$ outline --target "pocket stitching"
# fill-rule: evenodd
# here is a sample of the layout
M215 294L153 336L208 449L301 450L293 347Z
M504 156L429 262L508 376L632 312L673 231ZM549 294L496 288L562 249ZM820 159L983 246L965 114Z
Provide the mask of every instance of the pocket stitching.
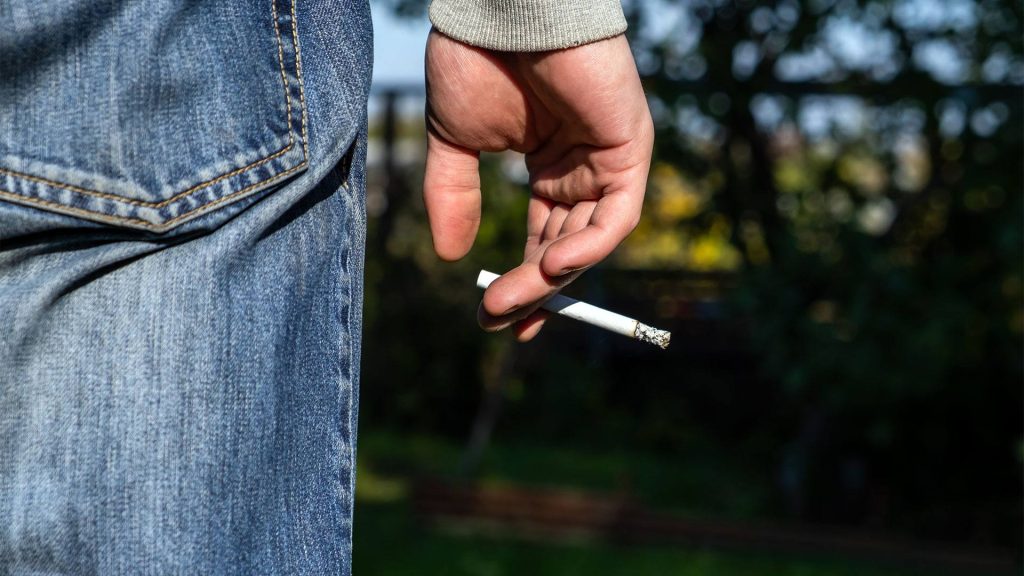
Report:
M121 203L153 209L159 209L196 192L280 157L292 149L295 143L293 131L293 111L289 85L286 75L282 42L276 0L271 0L272 16L278 48L278 60L286 101L286 115L289 144L264 158L197 184L167 199L157 202L139 200L99 191L91 190L70 184L50 180L0 167L0 173L21 179ZM241 194L307 166L308 156L305 102L301 68L301 58L298 50L297 29L295 13L295 0L291 0L292 40L296 61L296 76L299 92L302 121L301 133L303 153L301 162L289 169L270 176L251 185L215 200L200 205L160 224L156 224L143 219L117 215L79 208L1 189L0 194L17 200L52 207L68 213L140 224L149 229L166 229L176 222L201 210L218 205Z
M282 178L298 170L306 167L306 162L303 162L269 178L227 195L172 218L159 225L137 218L108 214L98 213L37 198L29 198L4 190L0 188L0 197L6 196L16 200L26 200L56 209L63 213L74 214L87 217L99 217L105 220L117 221L127 223L139 223L150 229L158 231L167 229L177 222L201 210L215 207L253 189L273 180Z
M205 188L274 159L288 152L295 143L291 142L290 144L267 157L256 161L248 165L200 183L163 201L155 202L133 199L99 191L95 191L64 183L53 181L33 175L20 173L6 169L0 167L0 173L7 174L22 179L101 198L149 208L161 208L203 188ZM37 200L37 199L18 195L29 200ZM290 136L290 141L294 139Z
M298 41L296 10L296 4L298 0L291 0L290 6L292 30L292 40L296 63L296 74L299 92L301 119L301 132L304 162L309 158L308 147L307 122L307 117L306 104L304 98L304 83L302 73L302 67L301 52L299 48ZM291 125L290 102L289 103L289 114L288 118L289 126L289 135L291 138ZM283 74L283 55L279 60ZM278 31L278 40L280 48L280 36ZM275 18L275 30L277 30L276 16ZM286 92L287 97L287 82L285 82ZM290 139L290 146L292 142Z

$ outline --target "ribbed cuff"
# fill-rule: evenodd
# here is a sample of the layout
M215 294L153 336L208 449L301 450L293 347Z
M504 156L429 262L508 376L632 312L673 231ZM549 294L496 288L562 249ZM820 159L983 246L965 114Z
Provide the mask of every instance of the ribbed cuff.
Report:
M428 14L434 27L445 35L474 46L502 51L531 52L559 49L582 45L618 35L625 31L626 23L619 0L432 0Z

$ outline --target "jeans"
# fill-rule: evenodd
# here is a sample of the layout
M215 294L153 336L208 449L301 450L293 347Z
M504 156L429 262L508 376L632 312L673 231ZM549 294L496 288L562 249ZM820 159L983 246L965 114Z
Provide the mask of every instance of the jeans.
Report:
M365 221L366 106L372 55L369 11L365 2L341 0L6 0L0 4L0 574L348 574L350 568Z

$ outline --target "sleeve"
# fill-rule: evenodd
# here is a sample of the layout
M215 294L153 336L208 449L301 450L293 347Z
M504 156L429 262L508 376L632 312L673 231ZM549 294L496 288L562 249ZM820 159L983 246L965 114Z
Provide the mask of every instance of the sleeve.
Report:
M582 45L618 35L625 31L626 23L619 0L432 0L429 9L430 20L436 29L447 36L471 45L501 51L531 52L559 49Z

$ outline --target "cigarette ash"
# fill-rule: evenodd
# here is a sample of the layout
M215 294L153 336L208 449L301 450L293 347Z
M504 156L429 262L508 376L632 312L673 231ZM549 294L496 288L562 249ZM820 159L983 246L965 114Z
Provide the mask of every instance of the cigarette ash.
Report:
M634 337L641 341L656 345L663 349L667 348L669 344L671 335L670 332L662 330L638 322L634 333Z

